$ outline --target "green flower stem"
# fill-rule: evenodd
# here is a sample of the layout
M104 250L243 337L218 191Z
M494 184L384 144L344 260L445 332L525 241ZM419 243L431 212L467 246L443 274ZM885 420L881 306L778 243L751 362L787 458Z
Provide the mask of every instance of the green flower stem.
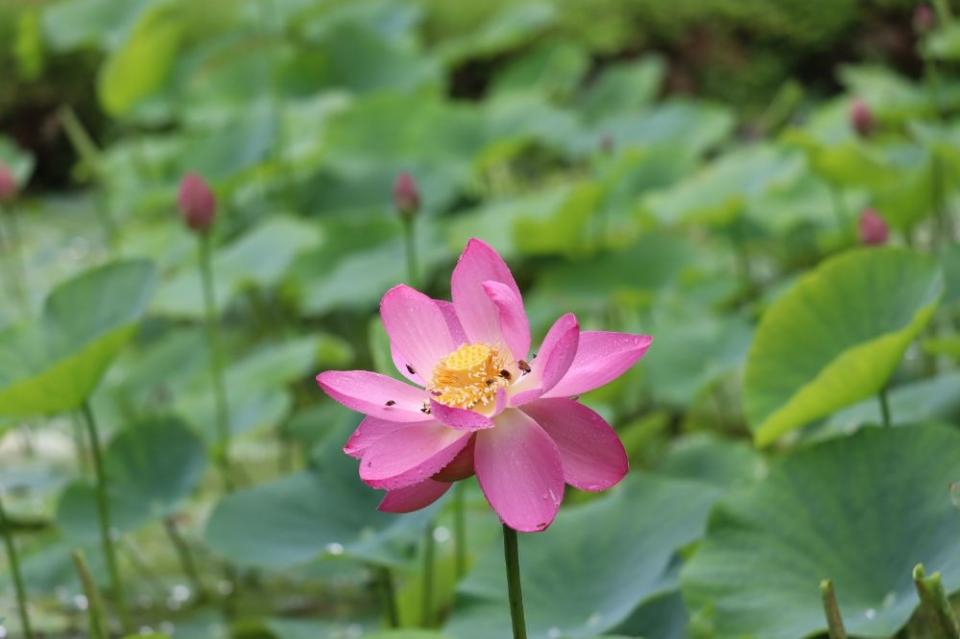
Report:
M423 560L422 590L421 605L421 626L427 628L431 626L433 609L434 569L435 564L434 557L435 555L434 522L430 521L427 526L424 537Z
M951 22L953 18L949 3L945 0L932 0L939 19L943 24L947 24Z
M847 636L839 608L837 602L832 582L830 579L825 579L820 582L820 588L824 611L828 626L828 631L829 639L847 639Z
M2 527L2 534L11 575L14 586L23 635L27 639L33 639L34 636L32 632L27 606L27 598L21 575L18 556L13 535L12 527L6 516L2 501L2 495L0 495L0 527Z
M76 153L87 166L87 168L95 177L100 178L103 174L103 155L70 105L64 105L59 109L58 116L68 140Z
M6 207L0 206L0 222L3 226L2 231L6 256L4 263L7 278L10 282L11 292L25 319L30 315L27 293L26 268L21 245L21 235L19 229L16 207L12 206Z
M960 639L960 625L943 586L940 573L936 572L927 578L923 565L919 564L914 568L913 575L914 582L922 607L930 611L931 618L934 622L934 637L941 639Z
M86 444L84 430L84 426L81 419L74 413L71 418L73 428L74 442L77 459L77 463L81 474L85 476L89 475L89 457Z
M883 426L890 427L892 424L891 417L891 413L889 405L887 387L882 387L878 394Z
M76 153L85 165L96 182L104 182L106 174L102 153L74 111L69 105L64 105L58 112L59 119L68 140ZM115 247L117 235L117 228L106 204L106 198L101 195L95 211L105 239L110 247Z
M466 534L465 497L465 490L464 486L461 482L454 485L454 495L453 499L454 517L454 543L455 565L455 574L458 581L465 575L467 567L466 554L467 543Z
M944 163L936 149L931 149L932 158L931 167L932 198L937 229L932 238L934 253L940 254L945 244L949 242L952 236L949 207L946 195L949 189L947 182Z
M109 634L103 610L102 600L81 551L77 550L72 553L72 558L82 586L87 602L89 626L89 634L92 639L109 639Z
M107 482L102 457L100 440L96 421L88 400L83 404L82 409L88 431L96 481L96 495L102 547L108 569L111 585L111 593L114 599L123 630L128 633L132 632L132 626L129 619L116 551L112 536L110 510L107 489Z
M398 608L392 573L390 569L386 567L374 567L377 580L379 584L380 594L387 621L388 628L399 628L400 625Z
M519 559L517 532L503 523L504 552L508 586L509 602L513 633L513 639L527 639L524 616Z
M167 534L178 556L179 561L186 576L193 585L197 600L201 601L205 601L208 597L205 587L196 566L193 554L187 542L181 534L178 527L174 516L169 516L164 519L164 526Z
M848 217L842 191L837 185L830 183L829 185L834 213L838 224L842 230L846 228L848 221Z
M199 265L203 293L207 339L207 343L210 354L210 372L212 380L216 410L216 419L218 443L215 455L220 471L224 487L228 493L234 490L229 449L230 445L230 427L229 408L225 388L223 369L223 357L219 323L216 308L214 282L212 270L212 241L209 233L202 233L198 235Z
M407 269L407 276L410 286L414 287L418 286L418 265L415 232L415 221L414 216L403 216L403 223Z

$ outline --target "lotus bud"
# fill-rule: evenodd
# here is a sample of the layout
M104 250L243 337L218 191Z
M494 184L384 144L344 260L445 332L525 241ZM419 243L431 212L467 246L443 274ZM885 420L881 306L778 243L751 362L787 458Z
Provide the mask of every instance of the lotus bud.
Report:
M202 233L207 231L214 221L216 213L216 201L215 196L206 181L196 173L190 172L183 177L180 184L177 202L183 220L191 230Z
M862 212L858 221L858 234L861 243L865 245L882 245L886 243L888 239L889 231L888 226L884 219L873 208L866 208Z
M393 199L395 207L402 218L406 219L412 219L418 212L421 204L419 190L414 178L407 172L402 172L397 177L394 183L393 190Z
M870 108L865 102L858 98L853 101L850 110L850 119L853 129L862 137L869 137L873 131L875 122L873 114Z
M16 196L18 192L18 184L16 178L10 168L5 164L0 161L0 203L4 203L13 200Z
M936 17L931 7L927 4L922 4L917 6L914 12L912 22L914 31L920 35L925 34L933 30L936 25Z

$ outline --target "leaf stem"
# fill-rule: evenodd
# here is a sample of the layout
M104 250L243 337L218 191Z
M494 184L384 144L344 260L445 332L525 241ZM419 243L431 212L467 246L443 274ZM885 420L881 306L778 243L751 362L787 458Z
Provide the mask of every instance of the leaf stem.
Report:
M878 398L881 412L882 422L885 427L889 427L892 426L891 413L889 405L887 388L883 387L878 393Z
M167 534L178 556L179 561L184 572L193 585L198 601L205 601L207 597L207 592L199 573L190 546L181 534L174 515L164 517L164 526Z
M407 277L409 281L409 285L414 287L418 286L418 265L415 232L415 221L414 216L404 216L402 221L404 231L405 251L407 267Z
M84 416L88 432L96 481L96 495L102 547L108 569L111 585L111 590L121 622L122 627L127 634L133 631L127 609L115 547L113 542L107 482L103 462L100 440L97 425L89 401L85 401L81 409Z
M227 493L234 491L229 450L230 444L230 419L223 372L223 358L220 328L216 307L216 299L212 266L212 241L209 233L198 234L199 264L204 303L205 324L210 360L210 371L213 388L216 411L217 443L215 454L225 489Z
M820 582L820 588L824 611L828 626L828 631L829 639L848 639L836 598L832 582L830 579L825 579Z
M399 628L400 623L392 572L388 567L374 567L379 585L381 594L381 598L387 621L388 628Z
M843 194L840 188L831 182L829 185L834 212L837 222L841 229L844 230L847 225L848 218L843 198Z
M70 105L63 105L58 112L58 117L68 140L95 182L102 183L107 179L103 154ZM101 192L95 209L96 217L108 246L114 249L117 237L117 230L116 225L111 215L103 193Z
M914 582L922 607L928 609L933 615L937 631L936 636L942 639L960 639L960 625L944 589L940 573L936 572L927 578L923 565L919 564L914 568L913 575Z
M466 555L467 539L465 508L465 489L463 484L460 482L454 485L454 495L453 499L454 517L454 542L455 564L455 574L458 581L465 575L467 567Z
M504 552L508 586L509 602L514 639L527 639L524 616L518 546L517 532L504 523L503 526Z
M24 319L28 318L30 314L29 303L27 293L27 283L26 268L21 245L21 235L15 206L4 207L0 205L0 218L3 228L3 238L7 255L4 261L12 293L19 307Z
M940 22L947 24L951 22L953 18L949 3L945 0L933 0L933 3Z
M0 527L2 527L2 534L11 575L15 590L22 631L25 639L33 639L33 635L27 606L27 598L20 570L18 555L13 536L13 530L7 518L2 501L2 490L0 490Z
M75 550L71 555L82 586L87 603L89 626L89 633L92 639L109 639L101 597L81 551Z
M434 577L434 566L435 544L434 533L435 527L433 521L429 521L424 536L423 563L421 610L421 626L425 628L429 628L432 622Z

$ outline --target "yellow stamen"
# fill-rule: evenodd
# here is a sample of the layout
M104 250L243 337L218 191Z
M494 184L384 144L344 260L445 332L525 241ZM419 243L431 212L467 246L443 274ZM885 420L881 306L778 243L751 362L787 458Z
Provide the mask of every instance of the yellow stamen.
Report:
M481 344L465 344L439 362L433 372L428 389L435 400L448 406L463 408L472 408L486 404L494 399L498 390L508 385L512 375L507 369L510 363L509 359L499 348Z

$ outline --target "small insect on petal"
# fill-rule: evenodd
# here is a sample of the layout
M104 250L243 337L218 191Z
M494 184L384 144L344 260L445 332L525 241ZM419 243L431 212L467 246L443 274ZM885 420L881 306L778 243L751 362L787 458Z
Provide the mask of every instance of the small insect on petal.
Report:
M415 369L410 365L408 363L406 366L407 371L412 375L415 375L416 373Z
M388 400L385 402L385 406L390 407L394 406L396 403L396 401L394 400Z
M530 373L531 369L530 365L524 360L518 360L518 368L525 374Z
M510 372L506 369L503 369L499 371L499 376L503 378L503 379L510 380L512 376Z

